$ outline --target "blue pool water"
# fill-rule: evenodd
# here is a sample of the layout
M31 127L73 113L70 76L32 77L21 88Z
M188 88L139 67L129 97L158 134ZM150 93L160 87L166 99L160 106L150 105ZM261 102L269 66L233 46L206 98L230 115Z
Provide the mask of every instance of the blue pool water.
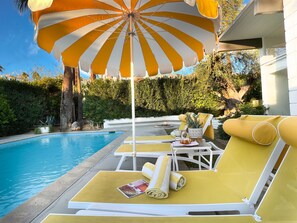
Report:
M36 194L70 170L118 137L122 134L121 132L109 133L86 133L56 134L38 137L0 145L0 218Z

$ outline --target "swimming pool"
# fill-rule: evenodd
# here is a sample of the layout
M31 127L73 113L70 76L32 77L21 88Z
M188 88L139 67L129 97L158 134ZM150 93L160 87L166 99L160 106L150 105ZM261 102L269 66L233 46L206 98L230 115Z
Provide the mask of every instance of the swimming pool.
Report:
M46 135L9 143L0 144L0 218L2 217L27 200L38 193L48 185L56 180L67 172L111 142L122 134L121 132L110 133L106 132L98 133L71 133Z

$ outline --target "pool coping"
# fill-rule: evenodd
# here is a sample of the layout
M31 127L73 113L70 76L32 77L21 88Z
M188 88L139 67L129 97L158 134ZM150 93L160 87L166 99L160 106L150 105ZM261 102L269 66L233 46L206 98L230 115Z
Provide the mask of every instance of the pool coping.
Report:
M130 133L130 131L124 130L119 130L116 132L124 132L120 136L81 163L49 185L36 195L34 196L0 219L1 223L7 222L11 223L12 222L16 223L19 222L31 222L35 219L46 209L61 196L79 180L96 166L99 162L107 157L113 150L119 146ZM14 141L18 141L23 139L34 138L34 137L46 135L47 134L37 135L29 135L29 134L23 137L19 136L5 140L5 142L0 142L0 144L6 143ZM81 133L104 132L109 132L114 130L106 130L90 131L66 132L70 134ZM56 133L49 133L52 134L58 134Z
M44 137L48 135L67 134L77 134L90 133L94 133L101 132L99 133L106 132L110 133L113 132L125 132L128 130L121 130L123 129L117 130L113 129L109 129L91 130L74 131L62 132L55 132L39 134L36 134L32 132L18 135L2 137L0 137L0 145L9 143L21 141L27 139L32 139L40 137Z

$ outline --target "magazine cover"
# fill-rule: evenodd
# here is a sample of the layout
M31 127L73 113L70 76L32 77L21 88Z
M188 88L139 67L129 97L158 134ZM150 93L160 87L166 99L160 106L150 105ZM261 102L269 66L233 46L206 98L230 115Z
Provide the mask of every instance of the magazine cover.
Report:
M144 193L146 189L148 186L148 182L142 179L135 181L122 186L118 188L117 189L128 198L131 198Z

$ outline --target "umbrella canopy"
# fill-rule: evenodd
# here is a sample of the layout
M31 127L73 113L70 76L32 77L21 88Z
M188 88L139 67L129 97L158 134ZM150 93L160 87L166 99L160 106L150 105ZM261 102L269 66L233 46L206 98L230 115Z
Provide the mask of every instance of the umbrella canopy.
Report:
M40 0L28 0L36 3L32 17L36 25L36 38L39 46L48 52L53 54L58 59L62 58L64 65L72 67L80 66L82 70L87 72L91 70L94 74L125 77L142 76L151 76L159 74L167 74L195 64L203 58L205 53L212 52L216 46L217 38L216 32L220 24L217 0L198 0L197 7L193 7L181 0L60 0L48 1L47 6L42 6L42 10L38 10ZM134 80L131 78L132 106L132 137L135 138ZM133 147L135 152L135 139ZM187 2L193 4L192 0ZM134 165L135 170L135 158Z
M114 76L131 77L130 63L131 59L129 35L131 32L129 26L131 17L134 43L132 47L134 55L134 76L141 76L172 73L186 66L194 65L204 57L204 50L208 53L214 50L217 38L216 33L220 23L220 18L212 19L206 18L199 13L196 7L192 7L180 0L83 0L55 0L49 8L33 13L33 19L36 25L37 42L39 46L48 52L54 54L57 59L61 56L65 66L77 67L80 63L81 69L87 72L91 69L96 74L106 74Z

